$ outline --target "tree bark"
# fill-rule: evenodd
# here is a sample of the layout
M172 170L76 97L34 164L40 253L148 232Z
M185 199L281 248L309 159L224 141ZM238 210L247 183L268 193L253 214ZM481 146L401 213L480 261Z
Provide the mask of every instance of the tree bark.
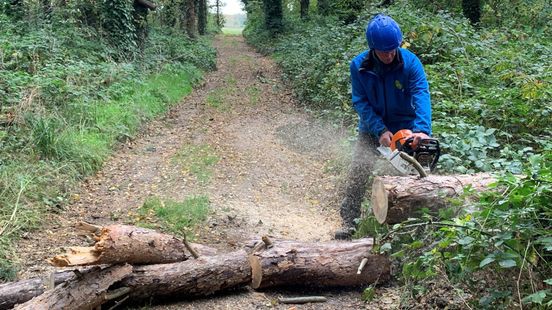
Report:
M135 267L133 274L122 281L121 285L131 289L130 297L134 300L148 299L152 297L157 300L177 295L186 296L206 296L225 289L242 287L248 284L251 278L251 270L244 249L234 252L216 256L206 256L187 261L169 264L147 265Z
M471 21L469 22L473 25L477 25L480 21L481 13L481 4L480 0L462 0L462 5L463 15Z
M390 262L387 257L371 253L373 245L373 239L368 238L345 242L336 241L320 243L308 243L293 241L276 240L271 248L251 254L249 258L253 272L253 288L264 288L282 286L336 287L357 286L386 281L390 278ZM368 263L361 273L357 275L358 267L364 258L368 258Z
M50 282L53 282L53 286L72 280L76 278L76 273L71 270L57 272L47 278L36 278L9 283L1 284L0 287L0 310L11 309L17 304L23 303L31 299L44 293L48 286L51 286Z
M282 0L263 0L265 20L265 28L273 35L274 35L282 31L283 25L283 17L282 4Z
M363 239L350 242L337 242L311 243L281 240L271 241L263 236L263 243L249 246L250 251L243 250L212 256L206 256L175 263L135 266L132 271L107 271L94 267L85 272L75 272L76 278L70 275L63 275L69 281L21 306L24 309L47 307L60 308L78 298L75 309L88 308L101 304L113 290L123 290L131 300L151 299L162 300L169 297L182 296L206 296L222 290L250 285L255 289L282 286L332 287L359 286L388 280L390 276L390 263L386 256L371 254L373 239ZM40 293L42 282L35 279L6 285L0 286L0 300L14 297L16 287L22 295L16 302L22 302L36 294ZM2 295L2 291L10 292L7 296ZM363 269L359 268L363 260L365 264ZM99 288L91 293L93 287ZM9 286L12 290L5 290Z
M207 32L207 1L205 0L197 0L198 18L198 33L201 35L205 35Z
M300 0L300 15L302 19L304 19L308 18L309 9L310 1L308 0Z
M485 191L491 183L495 182L496 178L489 174L482 173L471 175L459 175L447 176L431 175L425 178L420 178L413 176L380 176L375 178L372 187L372 194L371 203L373 212L378 222L392 224L401 222L411 217L417 216L419 211L423 209L428 209L436 214L439 210L450 206L450 199L458 197L464 193L464 188L470 186L474 191L479 192Z
M119 225L111 225L103 228L94 246L90 247L70 247L68 253L56 256L48 261L53 265L59 267L89 265L126 263L135 264L151 264L168 263L187 260L190 253L186 248L184 242L173 236L160 233L151 230L133 226ZM190 245L201 255L213 255L217 251L212 248L197 244Z
M92 270L76 280L65 283L36 297L25 303L14 307L18 310L25 309L33 310L42 309L94 309L108 300L107 291L112 284L121 280L132 273L132 266L126 265L109 267L101 271L99 267Z
M196 38L197 36L197 22L195 10L195 0L185 0L186 2L186 8L185 6L186 12L186 29L187 33L190 38Z

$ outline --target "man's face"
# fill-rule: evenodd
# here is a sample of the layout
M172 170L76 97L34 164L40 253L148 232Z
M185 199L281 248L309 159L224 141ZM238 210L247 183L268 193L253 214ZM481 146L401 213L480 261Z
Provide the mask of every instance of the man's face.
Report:
M377 50L375 50L375 52L379 60L385 64L389 64L392 62L396 55L396 49L391 51L386 52Z

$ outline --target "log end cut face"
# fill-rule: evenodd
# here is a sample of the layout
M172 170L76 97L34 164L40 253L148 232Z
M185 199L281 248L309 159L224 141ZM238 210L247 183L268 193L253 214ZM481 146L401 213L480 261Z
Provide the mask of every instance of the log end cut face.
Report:
M379 179L375 179L372 186L372 200L371 198L373 212L376 219L380 224L384 223L386 221L388 208L388 194L386 190L383 182Z

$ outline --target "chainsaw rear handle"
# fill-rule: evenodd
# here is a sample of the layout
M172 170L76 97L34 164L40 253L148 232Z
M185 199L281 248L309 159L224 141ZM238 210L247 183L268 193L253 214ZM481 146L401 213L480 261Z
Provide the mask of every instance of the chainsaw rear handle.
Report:
M420 139L419 143L414 147L413 143L415 138L411 137L406 139L404 143L400 146L400 151L402 151L413 157L419 162L419 158L425 155L432 156L432 160L429 165L430 171L433 171L439 159L440 155L440 147L438 139L430 138Z

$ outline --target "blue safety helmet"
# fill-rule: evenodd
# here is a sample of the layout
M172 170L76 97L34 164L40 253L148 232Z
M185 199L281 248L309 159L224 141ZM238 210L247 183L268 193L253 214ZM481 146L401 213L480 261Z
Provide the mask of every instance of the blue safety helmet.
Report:
M366 38L370 49L374 49L382 51L391 51L398 48L402 41L402 33L400 27L391 17L383 14L378 14L368 24L366 31Z

